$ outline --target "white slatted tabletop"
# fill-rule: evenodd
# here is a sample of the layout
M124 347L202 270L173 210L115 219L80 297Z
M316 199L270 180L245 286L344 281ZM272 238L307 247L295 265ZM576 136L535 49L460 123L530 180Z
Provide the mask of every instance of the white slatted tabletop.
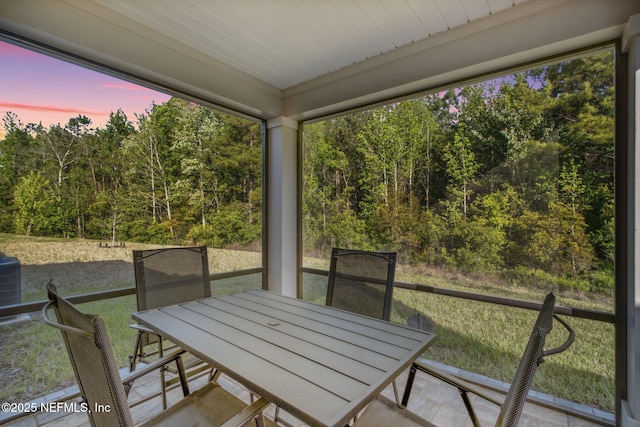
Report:
M250 389L312 426L342 427L429 347L435 338L434 334L273 293L261 290L249 290L244 292L135 313L134 319L211 364Z

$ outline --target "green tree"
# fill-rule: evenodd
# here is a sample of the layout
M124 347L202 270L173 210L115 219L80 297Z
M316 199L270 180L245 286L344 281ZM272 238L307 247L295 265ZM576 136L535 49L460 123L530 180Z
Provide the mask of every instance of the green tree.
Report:
M358 136L358 144L365 160L365 169L362 180L366 183L366 189L369 193L366 202L369 206L366 210L370 213L374 212L378 203L389 203L390 194L397 195L398 183L398 166L401 148L396 144L393 125L389 119L390 113L390 107L386 106L371 111L366 126Z
M455 231L458 240L462 242L461 246L456 252L457 261L459 266L472 271L484 271L491 272L498 271L505 266L505 253L508 248L508 236L515 218L520 211L523 202L512 187L506 185L501 190L477 197L470 206L469 213L469 220L464 223Z
M119 227L125 219L123 206L126 206L129 193L127 192L126 173L127 169L122 153L122 149L125 139L134 134L136 130L123 111L119 109L116 113L112 113L104 129L98 129L93 140L95 174L93 178L94 194L89 210L89 220L87 225L90 235L94 238L107 239L109 235L114 246L119 238Z
M192 104L184 103L177 118L178 127L174 130L174 141L171 148L180 160L180 177L176 182L174 188L174 196L191 206L195 217L200 219L202 228L207 226L207 219L212 208L219 211L221 201L219 189L221 185L215 173L216 164L207 164L207 159L211 159L211 153L215 148L212 143L221 131L221 122L212 110Z
M529 211L520 217L517 229L521 239L524 256L520 258L525 265L543 270L561 276L567 274L575 276L588 271L592 267L593 257L593 250L586 235L586 224L583 217L578 213L574 213L570 207L561 203L550 203L549 213L537 213Z
M613 210L605 208L614 197L614 110L615 96L613 51L608 51L596 55L586 56L558 63L532 71L530 75L544 85L548 98L545 114L546 120L554 125L554 133L566 149L562 154L561 161L563 165L573 159L577 174L585 187L591 189L583 193L580 211L587 223L588 234L600 259L611 259Z
M475 155L472 149L470 140L466 135L466 125L461 125L452 140L445 146L444 159L446 163L446 169L448 177L447 193L449 194L449 199L447 203L449 212L454 215L457 210L461 213L463 218L467 217L468 206L471 195L471 186L479 169L479 164L476 162Z
M168 113L169 105L164 108L153 108L151 112L138 116L138 132L132 134L124 140L122 153L127 167L125 174L128 186L129 196L127 206L123 207L129 215L129 220L142 219L146 224L162 227L169 225L168 232L173 235L171 227L172 211L169 177L166 157L164 153L169 150L164 146L169 144L165 119L173 122L174 112ZM157 231L153 231L153 235L158 235Z
M493 272L502 268L504 264L503 252L507 243L506 235L505 231L493 226L484 218L478 218L461 223L454 231L455 240L460 242L460 247L454 249L456 265L466 271L477 273L478 272Z
M19 232L28 236L33 235L49 235L54 232L58 227L57 220L59 220L58 216L56 195L52 190L51 183L39 173L33 171L19 181L15 188L14 195L14 201L16 208L14 218L15 229Z
M0 194L0 230L6 232L11 232L13 228L12 220L14 208L14 189L20 178L30 171L36 169L36 165L31 154L33 138L31 137L28 125L24 125L15 114L8 112L3 118L3 123L5 132L5 136L0 142L0 186L3 190Z
M341 148L338 141L330 139L334 123L327 123L323 125L313 125L305 127L306 140L304 156L306 197L304 197L305 218L316 218L306 227L308 235L313 236L316 244L323 251L330 247L338 245L337 241L344 232L353 236L347 239L351 241L359 239L351 234L357 229L362 232L361 228L355 227L348 229L341 228L340 224L344 225L357 223L352 196L355 184L354 171L345 152Z
M241 215L246 218L247 232L261 227L261 198L262 150L260 125L229 115L219 116L222 120L221 131L213 141L214 147L211 158L207 164L216 165L213 182L223 183L227 190L221 200L221 204L235 204L239 202L238 207L242 211Z
M414 256L414 261L431 265L437 265L441 263L444 257L446 260L447 248L446 240L447 240L445 220L442 216L436 213L434 209L425 209L421 213L419 222L415 224L416 234L419 240L419 247Z

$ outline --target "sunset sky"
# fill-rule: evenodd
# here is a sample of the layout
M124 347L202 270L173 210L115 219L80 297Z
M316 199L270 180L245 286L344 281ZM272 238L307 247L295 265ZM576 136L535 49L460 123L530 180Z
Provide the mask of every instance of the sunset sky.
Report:
M131 122L136 123L134 113L142 113L154 103L160 104L168 100L171 96L124 81L0 41L0 117L4 117L9 111L17 115L22 123L41 123L47 127L51 124L65 125L70 119L81 114L91 118L93 128L103 128L111 113L121 108ZM0 138L4 132L4 127L0 121Z

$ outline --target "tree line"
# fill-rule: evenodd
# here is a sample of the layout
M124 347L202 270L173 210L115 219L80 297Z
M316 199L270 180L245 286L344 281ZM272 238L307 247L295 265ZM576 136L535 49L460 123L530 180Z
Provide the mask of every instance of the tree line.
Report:
M5 135L0 142L0 229L4 232L32 235L98 239L109 241L138 241L162 244L202 244L219 247L230 245L259 245L261 241L262 206L261 133L259 124L178 99L173 98L136 116L136 127L121 110L112 113L104 128L92 129L90 119L82 115L72 118L64 125L23 124L17 115L9 112L3 119Z
M504 275L514 281L608 292L613 290L614 224L614 72L612 51L596 55L575 59L513 75L307 125L303 131L304 169L303 221L305 250L324 252L334 246L397 250L404 262L465 271Z
M614 83L613 52L603 52L496 79L309 124L303 126L303 243L307 253L326 253L333 246L399 251L402 262L472 272L504 275L515 282L541 282L568 287L609 292L613 290L614 224ZM135 116L135 124L120 110L113 112L104 128L93 129L89 119L81 114L62 125L25 124L12 112L3 117L5 133L0 145L0 231L20 234L168 244L203 244L218 248L231 245L259 247L262 240L262 137L260 124L175 98Z

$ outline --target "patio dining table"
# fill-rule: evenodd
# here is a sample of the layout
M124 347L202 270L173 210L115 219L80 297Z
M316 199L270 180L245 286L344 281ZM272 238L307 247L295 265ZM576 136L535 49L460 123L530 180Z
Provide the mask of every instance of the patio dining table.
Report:
M342 427L372 400L432 344L435 334L262 290L250 290L228 295L207 298L196 301L134 313L134 319L204 360L248 388L311 426Z

